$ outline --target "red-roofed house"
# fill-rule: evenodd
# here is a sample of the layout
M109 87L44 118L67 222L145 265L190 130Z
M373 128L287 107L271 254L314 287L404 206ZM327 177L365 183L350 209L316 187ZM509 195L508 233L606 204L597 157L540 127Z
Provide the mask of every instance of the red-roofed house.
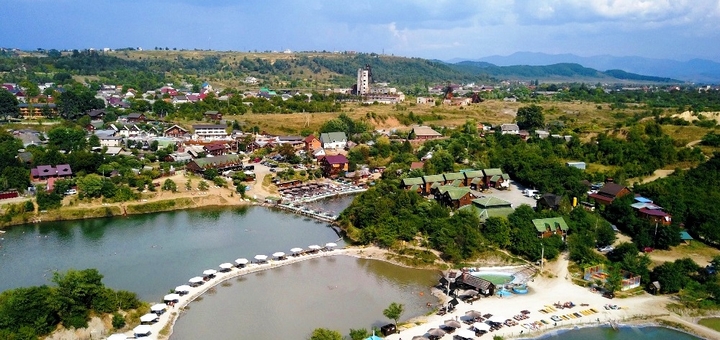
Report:
M229 150L229 146L225 143L211 143L213 144L208 144L203 147L204 151L208 154L216 156L222 155L226 154Z
M31 168L31 179L34 181L41 181L46 180L49 178L68 178L72 176L72 171L69 164L60 164L55 167L48 165L41 165L36 168Z
M641 218L645 218L649 220L653 223L658 223L666 226L672 224L672 218L670 214L660 209L654 209L642 208L638 210L638 214Z
M632 193L627 187L617 184L613 182L608 182L601 188L595 193L589 195L590 199L591 198L597 203L605 205L610 205L615 199L626 195Z
M347 158L343 155L330 155L326 156L319 161L322 167L324 176L329 178L333 177L337 177L340 173L348 170L348 166L349 162Z
M312 151L322 147L321 143L315 136L311 134L304 139L305 146L305 150L308 151Z

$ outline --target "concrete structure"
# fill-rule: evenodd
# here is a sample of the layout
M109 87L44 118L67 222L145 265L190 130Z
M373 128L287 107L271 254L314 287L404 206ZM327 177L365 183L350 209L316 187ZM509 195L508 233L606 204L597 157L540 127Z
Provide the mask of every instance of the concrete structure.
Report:
M370 85L372 78L371 68L370 65L367 65L363 68L358 69L357 76L357 95L363 96L370 94Z
M222 139L228 139L228 134L226 131L226 126L221 124L203 124L201 125L193 125L194 132L197 139L213 140Z

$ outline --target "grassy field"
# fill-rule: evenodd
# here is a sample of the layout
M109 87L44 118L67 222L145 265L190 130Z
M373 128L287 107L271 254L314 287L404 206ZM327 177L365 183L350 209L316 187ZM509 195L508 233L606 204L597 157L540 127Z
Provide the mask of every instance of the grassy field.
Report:
M712 318L705 318L698 321L698 324L712 329L716 331L720 331L720 318L714 317Z

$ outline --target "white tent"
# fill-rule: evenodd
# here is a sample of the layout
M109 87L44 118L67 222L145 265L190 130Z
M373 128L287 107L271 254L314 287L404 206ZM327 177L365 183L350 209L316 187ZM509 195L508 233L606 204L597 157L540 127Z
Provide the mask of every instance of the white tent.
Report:
M172 293L174 294L168 294L164 296L164 301L176 302L180 299L180 295L178 294Z
M500 323L504 323L507 319L506 317L498 315L494 315L487 320L490 321Z
M180 285L175 288L175 293L182 294L189 293L191 287L187 285ZM200 278L201 280L202 282L202 278Z
M227 270L232 268L234 266L230 263L223 263L219 265L220 268L224 270Z
M137 336L147 336L151 334L151 326L147 325L139 325L133 329L133 333Z
M107 340L126 340L127 338L128 337L124 334L116 333L118 334L113 334L108 337Z
M285 256L285 253L283 252L276 252L271 255L276 258L280 258Z
M163 311L166 310L167 306L164 304L156 304L152 306L151 306L150 310L154 313L158 313Z
M294 253L299 253L303 251L303 249L301 248L296 248L298 247L290 249L291 252Z
M217 270L212 269L208 269L208 270L203 271L203 275L205 276L209 276L214 275L217 273Z
M337 244L332 242L328 242L330 243L326 243L325 246L327 248L332 248L337 247Z
M239 258L235 260L235 263L239 265L245 265L249 263L249 261L245 258Z
M140 317L140 321L144 323L147 323L155 321L158 319L158 315L154 313L149 313Z
M475 332L469 329L458 329L455 333L454 335L469 339L475 339Z
M267 255L256 255L254 258L255 260L260 261L266 261L268 257Z
M308 248L311 250L321 250L319 249L323 248L318 245L310 245Z
M194 284L198 284L204 282L204 279L201 277L194 277L189 280L189 283Z
M489 331L491 327L487 324L485 323L477 322L473 324L472 327L480 331Z

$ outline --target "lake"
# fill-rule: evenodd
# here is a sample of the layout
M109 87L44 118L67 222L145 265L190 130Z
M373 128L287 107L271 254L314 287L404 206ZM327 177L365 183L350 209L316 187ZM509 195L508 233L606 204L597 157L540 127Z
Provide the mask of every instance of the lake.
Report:
M649 326L647 327L637 327L623 326L615 330L610 327L596 327L568 330L546 335L535 339L550 340L604 340L608 339L617 340L653 340L658 339L689 340L696 340L700 338L689 334L666 328Z

